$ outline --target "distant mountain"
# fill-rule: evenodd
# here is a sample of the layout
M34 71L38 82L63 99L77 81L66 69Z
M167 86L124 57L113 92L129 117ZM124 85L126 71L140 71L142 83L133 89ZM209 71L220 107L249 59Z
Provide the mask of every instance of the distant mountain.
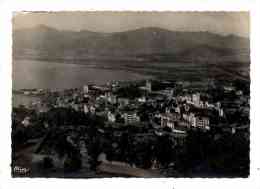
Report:
M117 60L126 59L133 60L131 59L150 60L160 60L160 57L167 57L167 60L181 59L184 58L189 59L201 57L205 58L231 56L238 57L237 55L241 54L249 56L249 39L232 35L226 36L219 35L207 32L182 32L172 31L154 27L143 28L124 32L106 33L101 33L84 30L82 31L62 31L51 28L44 25L40 25L34 28L13 30L13 54L15 58L23 57L40 58L46 58L50 59L54 58L69 59L93 59L97 60L102 59L108 59Z

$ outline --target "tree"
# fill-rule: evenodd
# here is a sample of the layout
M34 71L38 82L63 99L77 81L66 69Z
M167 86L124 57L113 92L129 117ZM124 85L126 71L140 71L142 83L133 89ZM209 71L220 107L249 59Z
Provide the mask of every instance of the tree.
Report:
M52 168L53 168L53 162L52 158L48 157L45 157L43 160L43 168L47 169Z
M81 168L81 161L80 157L76 156L69 157L69 155L64 162L64 169L67 171L75 171Z

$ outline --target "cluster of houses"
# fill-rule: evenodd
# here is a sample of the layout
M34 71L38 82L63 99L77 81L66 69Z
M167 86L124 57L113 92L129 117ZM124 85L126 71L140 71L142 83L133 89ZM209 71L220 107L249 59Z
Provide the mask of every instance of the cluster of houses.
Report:
M206 130L210 130L210 115L206 115L212 110L216 110L214 111L218 113L213 116L217 116L222 117L224 116L224 112L222 108L221 109L221 104L222 103L218 102L214 104L210 104L206 101L201 101L200 98L200 93L196 93L194 94L182 96L177 96L175 106L172 113L171 110L169 107L166 108L165 113L160 116L161 120L161 126L164 127L169 127L173 129L176 127L174 126L179 126L183 128L197 128ZM203 111L203 113L200 112Z
M117 124L117 123L129 125L137 125L142 122L142 113L139 108L145 104L154 108L145 110L149 113L149 122L162 128L168 127L174 130L184 130L196 128L206 130L210 130L212 124L212 119L220 118L220 119L225 117L225 113L223 107L222 102L211 103L201 97L203 95L199 92L185 93L176 94L174 84L170 88L169 86L160 90L152 91L152 84L150 81L146 81L145 85L141 86L136 86L138 89L143 91L142 95L134 99L126 97L123 97L116 95L115 91L122 86L117 83L104 86L91 86L87 85L83 86L83 89L73 89L60 92L56 95L55 100L52 106L57 108L58 107L71 108L77 111L83 112L87 114L103 116L109 124ZM41 104L40 112L48 111L42 102ZM235 90L235 89L228 87L224 87L225 91L229 92ZM23 122L24 126L28 126L29 118L26 118ZM241 96L242 91L238 91L236 94Z
M147 81L145 86L138 87L142 90L146 91L143 96L133 99L119 97L110 90L106 91L102 94L93 98L91 91L88 86L84 86L83 89L84 96L88 99L83 105L85 113L97 114L105 116L108 122L113 123L120 121L126 124L137 124L142 121L140 117L139 107L144 104L150 104L156 107L164 108L164 111L160 111L150 112L149 117L152 122L155 117L161 121L158 123L162 128L167 127L171 128L171 129L182 128L188 129L193 128L208 130L210 129L210 116L201 114L199 110L204 110L204 113L208 111L213 110L218 114L214 116L224 117L224 112L221 107L221 103L219 102L212 104L206 101L202 101L200 97L200 93L196 93L184 95L174 95L174 88L169 88L159 91L153 92L151 82ZM103 109L99 109L99 105L102 101L105 105ZM149 94L155 94L152 98ZM172 102L167 104L168 100Z
M140 96L133 98L117 95L116 90L123 86L117 83L103 86L86 85L81 89L73 89L57 92L47 101L48 105L41 100L34 104L38 112L47 112L49 108L70 108L77 112L84 113L87 115L104 117L105 124L118 126L131 125L140 126L148 124L153 126L141 133L135 133L133 143L154 138L157 136L167 136L178 145L183 145L188 134L187 130L197 130L210 131L215 125L217 120L226 119L226 115L239 110L247 117L249 114L248 99L244 96L242 91L237 91L232 87L224 87L225 92L228 93L236 91L237 99L231 101L225 100L218 102L213 102L205 98L205 93L191 90L187 92L176 92L174 83L167 84L168 86L159 90L153 90L152 82L148 81L143 85L135 85L142 92ZM88 137L78 137L77 132L73 133L75 130L74 126L71 126L71 131L66 138L66 142L75 148L79 147L82 164L82 167L90 169L90 164L91 156L86 143ZM42 162L47 157L51 157L55 167L63 168L65 160L69 157L65 156L60 159L55 152L51 155L45 152L40 150L32 155L32 162ZM129 167L129 165L123 162L112 161L108 161L104 153L102 153L97 157L98 161L103 163L102 165ZM107 129L99 128L97 133L102 133L101 136L106 132L111 131L114 139L120 138L125 131L117 130L111 130L109 126ZM224 129L230 129L233 134L238 130L248 129L247 125L240 124L236 119L234 124L227 124L231 127ZM21 122L24 127L29 127L33 125L30 116L26 116ZM158 169L159 164L155 158L152 162L151 169ZM16 167L14 171L19 172L27 172L23 168ZM118 149L118 142L111 143L114 149ZM48 124L44 122L44 127L47 128Z

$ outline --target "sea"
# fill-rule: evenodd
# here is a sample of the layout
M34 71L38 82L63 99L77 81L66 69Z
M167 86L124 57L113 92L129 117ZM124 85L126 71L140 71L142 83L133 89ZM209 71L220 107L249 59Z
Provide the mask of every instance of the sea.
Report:
M33 88L43 89L60 90L72 88L79 88L87 84L105 84L112 81L130 81L146 79L151 78L151 76L143 74L136 73L121 69L113 69L99 68L100 64L93 63L84 65L82 64L64 63L52 61L32 60L28 60L21 59L17 60L13 60L12 67L12 86L13 90L26 89L35 89ZM32 99L26 96L17 94L13 94L13 106L16 106L20 104L24 104L31 103Z
M152 77L147 75L146 75L118 69L112 69L100 68L92 63L91 65L74 64L54 62L34 60L13 60L13 89L24 89L22 88L30 89L34 88L53 89L58 89L77 88L81 87L86 84L90 83L99 84L104 84L110 81L122 80L126 81L146 79Z

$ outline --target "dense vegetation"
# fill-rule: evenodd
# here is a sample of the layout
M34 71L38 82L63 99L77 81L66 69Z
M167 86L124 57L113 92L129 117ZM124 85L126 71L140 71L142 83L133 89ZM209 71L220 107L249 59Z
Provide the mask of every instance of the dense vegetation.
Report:
M128 162L142 168L151 168L153 159L157 161L162 170L168 170L167 176L173 176L177 177L188 176L213 176L231 177L238 176L246 177L249 173L249 141L244 133L237 133L233 135L214 130L210 132L190 131L184 145L182 146L178 145L174 139L168 135L164 136L158 136L150 132L151 128L147 127L141 127L128 126L116 129L104 127L104 120L98 117L77 113L70 109L61 108L53 109L46 113L41 114L37 114L24 108L18 108L13 110L17 117L13 122L12 140L13 144L13 152L18 151L23 148L22 145L32 138L45 137L45 141L40 150L49 151L54 151L61 156L67 155L67 157L64 163L64 169L68 171L74 171L80 169L81 163L79 148L73 146L66 141L66 137L71 132L76 133L74 141L76 143L81 136L86 136L86 142L88 151L91 158L91 169L95 170L97 163L97 158L100 153L106 153L109 160ZM33 126L26 128L20 125L21 118L27 115L31 115ZM46 169L53 167L52 160L48 158L44 160L43 164ZM174 169L170 171L169 166L174 161ZM49 122L49 128L44 128L44 122ZM99 133L98 128L105 130L105 133ZM119 132L122 134L116 137L113 132ZM70 131L72 125L74 131Z

